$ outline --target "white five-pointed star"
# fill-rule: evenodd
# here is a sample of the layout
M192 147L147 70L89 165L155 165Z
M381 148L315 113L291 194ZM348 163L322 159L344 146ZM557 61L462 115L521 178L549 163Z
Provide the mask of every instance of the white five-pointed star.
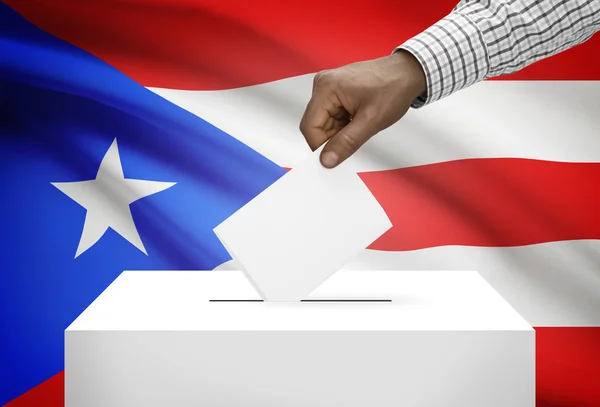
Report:
M129 205L140 199L167 189L176 184L171 182L163 182L132 179L126 179L123 173L116 138L102 160L95 180L75 182L65 182L51 183L57 188L87 210L82 233L75 257L76 258L91 247L102 237L109 227L115 231L144 253L147 253L133 220Z

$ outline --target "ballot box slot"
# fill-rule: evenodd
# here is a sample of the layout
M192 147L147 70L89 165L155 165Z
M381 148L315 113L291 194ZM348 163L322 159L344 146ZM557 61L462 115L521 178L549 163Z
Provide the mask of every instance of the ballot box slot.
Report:
M351 303L357 302L361 303L370 302L392 302L392 299L308 299L306 300L302 300L299 302L318 302L316 303L323 302L353 302ZM212 299L208 302L264 302L264 300L258 299Z
M392 302L392 300L390 299L311 299L307 300L301 300L301 302Z

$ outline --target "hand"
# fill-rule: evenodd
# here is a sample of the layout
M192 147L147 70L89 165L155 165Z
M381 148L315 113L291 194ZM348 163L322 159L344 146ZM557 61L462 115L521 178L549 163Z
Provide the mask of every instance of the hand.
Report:
M425 75L421 66L414 56L406 51L402 50L394 54L370 61L360 62L318 73L314 78L312 95L300 124L300 129L312 150L314 151L329 140L320 157L322 165L328 168L333 168L345 160L374 135L400 120L410 108L412 101L426 90L426 82Z

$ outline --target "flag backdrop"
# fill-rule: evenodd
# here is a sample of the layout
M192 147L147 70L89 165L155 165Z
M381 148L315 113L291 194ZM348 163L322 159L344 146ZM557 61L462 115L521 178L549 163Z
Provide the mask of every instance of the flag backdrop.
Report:
M0 406L58 406L63 404L63 330L125 269L193 269L236 268L211 229L285 173L310 151L297 127L310 96L312 76L317 71L389 54L396 46L443 17L455 4L453 0L346 2L299 1L123 0L6 0L0 4L0 158L2 189L0 204ZM346 268L381 269L476 269L537 329L537 403L539 407L600 406L600 84L600 39L598 35L582 45L509 76L481 83L422 109L410 111L401 122L372 139L350 160L395 225ZM98 218L89 197L94 196L114 218Z

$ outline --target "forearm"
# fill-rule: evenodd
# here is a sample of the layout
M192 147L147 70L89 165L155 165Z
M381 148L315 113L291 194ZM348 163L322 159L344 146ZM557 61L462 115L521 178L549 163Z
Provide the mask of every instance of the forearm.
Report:
M420 107L488 78L515 72L535 62L575 46L584 42L600 29L600 0L462 0L448 16L398 47L412 53L420 62L426 75L427 91L413 102L413 107Z

